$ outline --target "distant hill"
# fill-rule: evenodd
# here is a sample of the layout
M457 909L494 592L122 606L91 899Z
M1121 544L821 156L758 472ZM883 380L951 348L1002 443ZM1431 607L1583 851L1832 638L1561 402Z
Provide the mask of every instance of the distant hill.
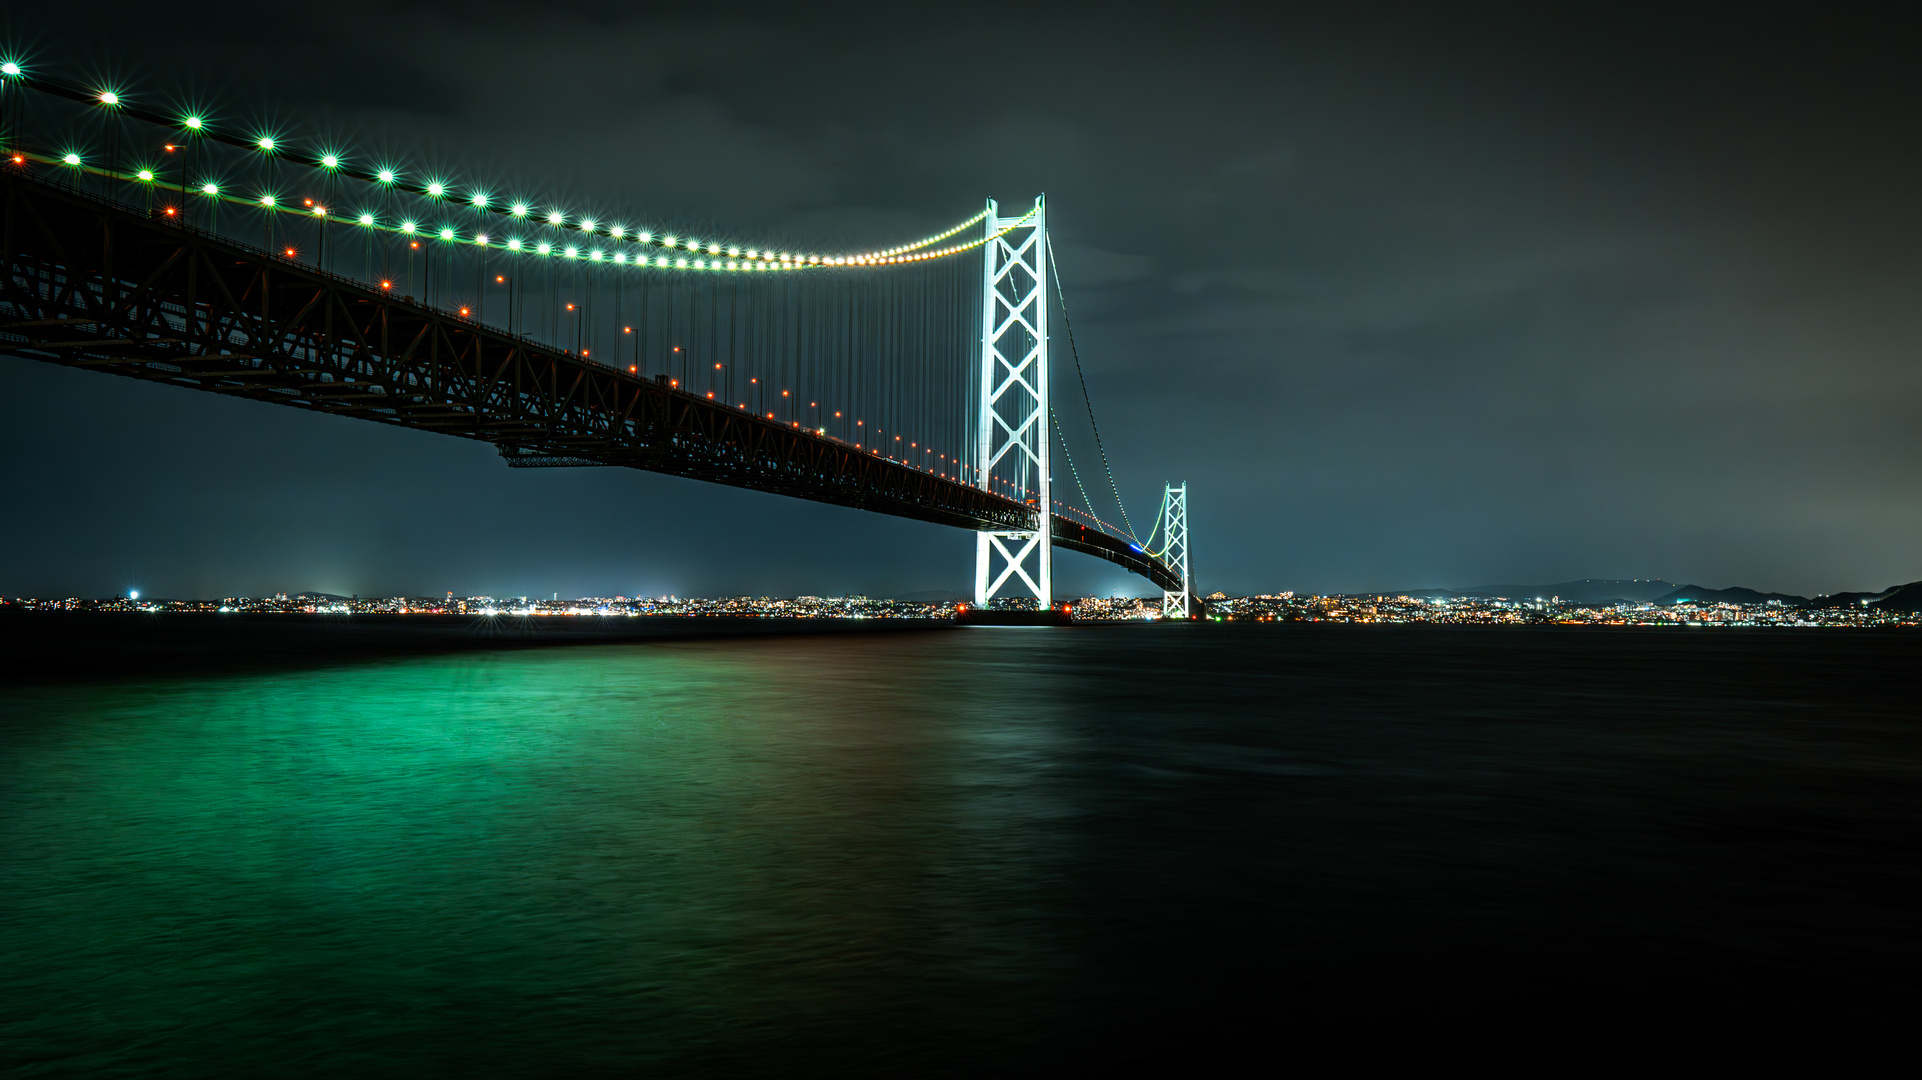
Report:
M1659 579L1582 579L1552 584L1504 584L1482 585L1466 588L1405 590L1389 594L1425 597L1496 597L1523 599L1558 597L1567 602L1585 604L1598 604L1613 601L1647 602L1673 591L1677 587L1672 583Z
M1767 593L1745 588L1709 589L1694 585L1685 585L1652 600L1657 605L1671 605L1683 602L1693 602L1755 604L1778 601L1787 606L1802 606L1809 602L1807 598L1789 594Z
M1828 608L1855 606L1860 605L1888 610L1911 611L1922 610L1922 582L1912 582L1907 584L1893 586L1878 592L1844 592L1815 597L1808 602L1810 606Z

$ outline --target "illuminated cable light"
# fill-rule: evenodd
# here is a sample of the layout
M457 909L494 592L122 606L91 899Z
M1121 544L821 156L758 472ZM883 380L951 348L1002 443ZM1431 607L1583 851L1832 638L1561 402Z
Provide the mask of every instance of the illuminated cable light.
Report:
M598 262L603 260L603 252L597 250L590 252L589 257L590 261Z
M188 116L183 119L183 126L190 130L197 131L201 129L203 125L202 119L197 116Z
M260 199L261 206L272 207L276 206L276 198L271 194L263 194Z
M445 188L443 184L437 181L428 183L425 189L426 194L432 197L441 197L445 192Z
M490 198L486 195L477 193L470 198L470 203L477 208L485 208L488 204Z
M537 245L537 253L543 255L547 255L551 253L551 246L547 243L543 242Z
M416 231L416 223L411 221L403 221L401 225L401 230L403 233L412 234Z
M486 246L488 243L488 235L484 233L476 235L475 242L479 246Z
M104 91L99 94L99 101L103 104L109 106L117 106L120 102L120 98L118 94L112 91Z
M593 219L584 219L579 226L580 231L590 234L595 231L596 225Z
M443 228L440 233L440 238L445 241L454 239L455 233L453 229L449 228Z
M375 219L373 215L368 213L362 213L358 220L360 225L367 226L371 226L375 224Z
M650 232L646 231L641 231L636 233L635 238L637 242L644 243L651 242L652 236Z
M564 217L560 212L556 211L549 214L547 220L550 225L560 226L564 221Z
M614 261L618 264L626 264L628 256L623 252L617 252L614 256Z
M313 215L324 217L326 214L326 210L324 206L317 205L312 208Z
M66 164L72 166L78 166L81 162L79 155L69 152L63 156L62 161Z
M323 167L330 169L338 168L340 164L340 160L338 156L333 154L325 154L320 160Z
M142 181L151 181L155 178L152 170L142 169L137 174L138 179Z
M572 259L578 257L578 250L575 246L570 246L565 249L564 254L566 258Z
M380 169L377 174L378 181L385 184L391 184L395 182L396 178L396 174L390 169Z
M662 242L664 246L671 249L677 245L677 239L672 235L668 235L663 238Z
M519 252L522 247L522 241L518 238L512 238L506 243L509 250Z
M626 231L625 227L617 224L609 228L609 232L610 236L615 239L624 239Z
M717 244L710 243L707 248L708 254L713 255L719 254L721 249L719 245Z
M201 190L203 194L211 196L217 195L219 190L216 184L211 183L207 183L202 186Z
M0 65L0 73L9 76L17 76L22 73L19 65L15 62L8 61Z
M522 203L515 203L511 209L512 214L517 217L525 217L528 212L528 208L526 204Z
M257 141L258 148L267 152L271 152L275 150L276 146L276 142L271 136L262 136Z

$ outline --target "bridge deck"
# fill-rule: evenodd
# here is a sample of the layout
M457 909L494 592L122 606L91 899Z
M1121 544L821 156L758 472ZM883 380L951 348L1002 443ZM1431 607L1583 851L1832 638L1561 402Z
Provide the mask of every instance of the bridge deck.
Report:
M622 465L970 529L1032 529L1037 511L1030 505L902 465L840 441L758 416L598 362L133 208L10 170L0 174L0 248L7 256L0 291L0 351L31 359L489 442L513 465ZM1055 544L1111 561L1170 589L1180 585L1166 567L1122 539L1050 514Z

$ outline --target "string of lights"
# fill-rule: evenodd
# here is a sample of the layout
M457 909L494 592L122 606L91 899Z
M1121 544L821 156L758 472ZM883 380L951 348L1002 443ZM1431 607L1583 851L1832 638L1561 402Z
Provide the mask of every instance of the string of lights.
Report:
M454 224L432 225L420 220L393 219L370 209L347 215L269 190L245 197L226 191L216 179L200 178L193 188L203 197L281 214L305 215L366 229L504 249L525 254L571 258L604 265L727 272L894 266L947 258L973 250L1024 224L1025 218L995 233L939 247L984 221L984 211L931 236L877 250L848 253L795 252L739 242L682 236L567 211L556 203L502 198L481 186L460 184L439 175L415 175L391 163L363 163L338 148L300 143L279 132L255 131L242 135L222 130L198 111L163 112L141 106L120 90L89 87L50 75L28 74L17 60L0 61L0 83L20 86L180 132L185 139L217 143L304 166L320 176L357 179L386 190L419 196L482 217L500 218L503 228L546 226L553 231L579 233L582 244L565 244L528 235L499 235ZM8 150L32 159L79 168L110 179L154 183L158 172L151 167L120 170L91 163L76 149L34 152L15 147ZM604 250L587 246L586 237L635 250Z

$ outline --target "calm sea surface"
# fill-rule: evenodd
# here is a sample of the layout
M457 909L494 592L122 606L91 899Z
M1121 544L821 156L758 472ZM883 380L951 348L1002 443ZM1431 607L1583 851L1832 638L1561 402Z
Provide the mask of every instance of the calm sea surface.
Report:
M1431 1038L1507 1046L1564 1039L1602 1048L1685 1034L1699 1045L1841 1038L1856 1048L1911 1020L1922 950L1922 739L1914 634L1672 631L1552 632L1222 624L607 645L419 657L298 670L16 687L0 693L0 1066L17 1074L584 1075L822 1072L897 1075L1052 1067L1102 1056L1415 1052Z

